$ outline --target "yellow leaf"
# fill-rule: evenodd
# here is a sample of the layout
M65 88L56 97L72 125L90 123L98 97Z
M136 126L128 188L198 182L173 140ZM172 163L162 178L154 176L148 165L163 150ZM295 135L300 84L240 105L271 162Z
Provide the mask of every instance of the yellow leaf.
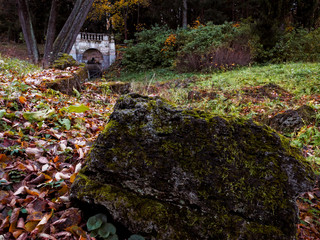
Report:
M73 173L70 177L70 182L73 183L77 175L77 173Z
M30 221L25 224L25 230L28 232L32 232L36 227L40 221L40 220L38 221Z

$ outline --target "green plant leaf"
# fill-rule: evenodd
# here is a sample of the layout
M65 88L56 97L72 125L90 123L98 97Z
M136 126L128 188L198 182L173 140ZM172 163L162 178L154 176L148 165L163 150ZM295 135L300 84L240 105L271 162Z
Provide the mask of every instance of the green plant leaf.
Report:
M118 240L119 239L117 235L118 234L113 234L115 235L111 235L107 238L105 239L108 240Z
M72 105L66 108L67 107L62 108L61 111L66 111L72 113L70 112L75 113L82 113L90 109L89 108L89 107L85 105L81 104L82 105Z
M79 97L80 99L81 95L78 90L73 87L73 92L78 99Z
M116 229L114 225L110 223L103 223L101 227L99 228L98 233L101 237L106 238L110 236L110 235L114 235L116 233Z
M107 216L104 214L100 213L95 215L98 220L99 218L102 222L103 223L107 223Z
M131 235L128 240L145 240L145 238L140 235L134 234L135 235Z
M64 119L60 119L59 122L60 124L64 126L66 130L70 130L71 126L71 121L69 119L65 118Z
M0 111L0 118L2 118L6 112L7 111L3 109L1 110Z
M48 109L50 110L39 111L31 112L27 112L23 113L23 116L26 120L31 121L37 121L39 122L44 120L45 119L49 118L49 117L56 111Z
M88 231L90 231L100 228L103 223L104 222L100 219L95 215L95 216L90 217L87 222L87 227Z
M90 231L90 236L93 237L97 237L98 235L98 230L97 229L93 230L91 233Z
M107 229L105 230L108 230L113 236L116 232L116 228L113 224L109 223L107 223L103 226Z

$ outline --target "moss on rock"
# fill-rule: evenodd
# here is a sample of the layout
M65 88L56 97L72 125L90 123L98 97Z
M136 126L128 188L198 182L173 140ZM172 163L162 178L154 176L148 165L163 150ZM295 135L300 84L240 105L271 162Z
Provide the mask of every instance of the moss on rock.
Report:
M72 198L105 206L114 218L133 232L139 232L152 239L295 239L295 225L297 221L297 211L295 199L299 193L307 191L313 186L314 175L309 165L296 149L290 147L288 141L266 126L259 125L250 120L221 118L202 111L178 109L162 99L145 97L135 94L131 94L120 97L105 129L99 136L91 151L84 168L72 187Z
M83 67L79 67L76 71L72 72L72 76L68 76L61 78L56 78L55 80L45 81L42 83L46 88L50 88L61 92L66 94L71 95L74 93L74 89L78 90L76 91L81 91L82 85L88 77L88 75L87 70Z
M72 56L66 53L59 53L57 59L56 58L50 67L55 68L62 70L66 69L68 67L76 66L80 66L80 63L75 60Z

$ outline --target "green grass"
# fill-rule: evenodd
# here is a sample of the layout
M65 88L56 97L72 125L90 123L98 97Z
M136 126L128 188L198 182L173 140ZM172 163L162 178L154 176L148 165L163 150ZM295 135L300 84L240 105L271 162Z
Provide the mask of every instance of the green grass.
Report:
M199 82L200 85L205 88L211 85L213 85L224 90L235 90L243 88L245 86L253 86L264 85L270 83L276 84L284 88L294 94L312 94L320 92L320 63L290 63L286 64L275 64L263 66L244 67L237 70L227 72L205 75L200 76L200 79L204 79Z
M157 82L163 82L172 80L189 78L194 76L198 78L197 86L206 89L212 85L222 90L238 90L246 86L256 86L271 83L275 83L291 92L295 94L309 94L320 93L320 63L288 63L286 64L273 64L262 66L258 66L244 67L230 71L222 72L215 72L207 74L197 73L178 73L169 69L155 69L142 72L137 72L121 73L120 76L112 76L112 73L106 76L107 80L130 82L136 82L148 84L153 84Z
M4 57L0 54L0 74L4 75L6 77L21 77L31 72L34 72L40 70L40 67L37 66L30 63L26 61L20 60L16 58L12 58Z
M162 82L172 80L178 78L187 78L196 74L192 73L186 73L180 74L167 68L157 68L159 69L154 69L145 71L133 72L122 72L119 74L112 73L112 72L106 75L106 80L111 81L136 82L143 83L148 83Z

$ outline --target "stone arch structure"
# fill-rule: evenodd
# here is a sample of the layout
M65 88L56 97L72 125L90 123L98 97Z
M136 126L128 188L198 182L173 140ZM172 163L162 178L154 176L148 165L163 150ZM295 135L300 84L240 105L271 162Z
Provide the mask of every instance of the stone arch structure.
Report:
M86 50L83 54L82 60L85 62L88 62L92 60L93 58L96 63L100 63L100 65L103 61L103 54L97 49L89 48L91 49Z
M92 33L84 33L79 33L70 53L70 55L74 57L77 61L83 63L87 63L93 58L100 64L103 70L106 69L115 61L116 57L115 43L113 38L108 35L104 34Z

